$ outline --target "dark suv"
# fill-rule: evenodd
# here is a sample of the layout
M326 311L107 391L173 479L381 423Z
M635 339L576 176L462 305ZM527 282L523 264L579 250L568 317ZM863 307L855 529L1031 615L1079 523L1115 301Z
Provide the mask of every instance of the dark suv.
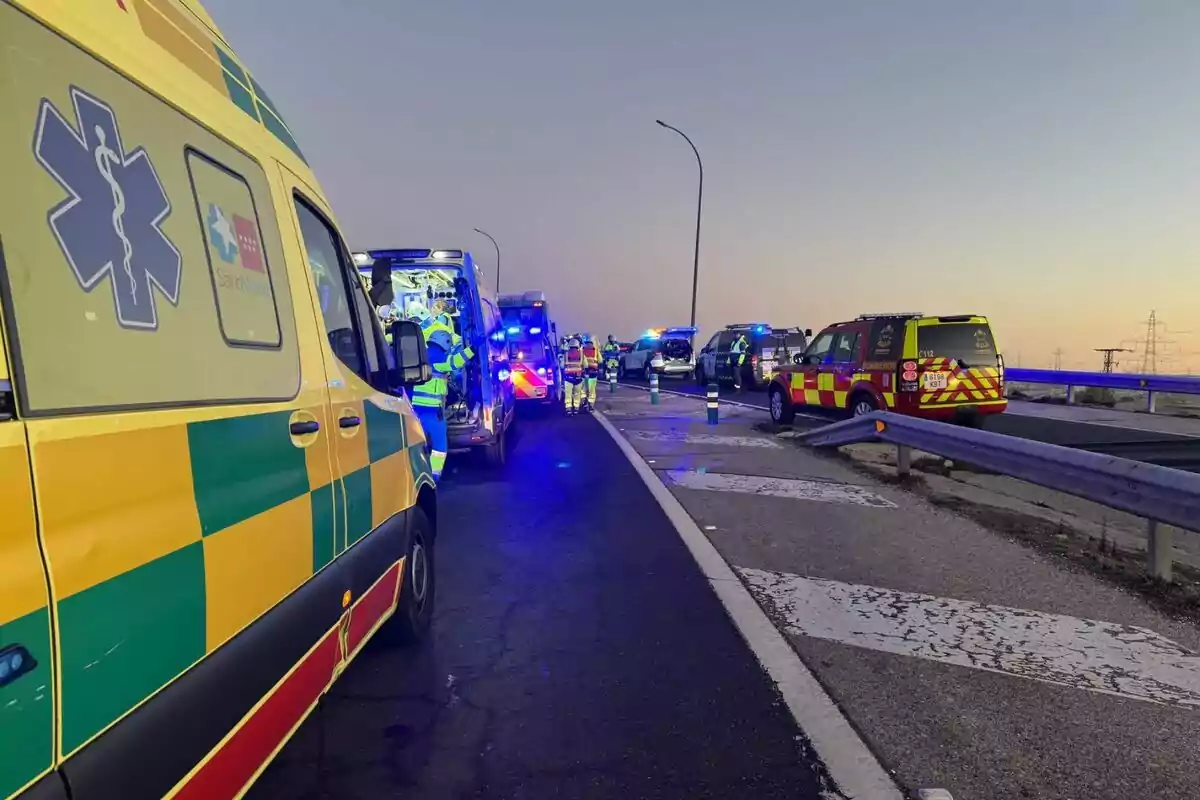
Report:
M702 386L714 380L720 385L733 385L736 362L730 348L740 335L745 335L748 346L743 364L742 385L747 388L761 389L769 384L778 366L791 363L793 356L804 352L812 330L795 327L778 327L760 323L729 325L713 336L701 350L697 360L696 373L697 384Z

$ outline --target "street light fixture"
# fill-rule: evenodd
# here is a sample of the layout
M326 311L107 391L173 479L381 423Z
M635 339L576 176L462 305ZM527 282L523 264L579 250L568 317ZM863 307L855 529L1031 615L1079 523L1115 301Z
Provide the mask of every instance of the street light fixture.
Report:
M500 249L494 237L479 228L472 229L477 233L483 235L489 239L495 247L497 259L496 268L496 291L498 296L500 289Z
M697 200L697 212L693 274L693 281L691 305L690 326L694 328L696 324L696 305L698 281L698 268L703 189L703 165L697 148L688 136L680 130L660 120L656 120L657 125L675 132L685 139L695 154L699 170L699 184Z

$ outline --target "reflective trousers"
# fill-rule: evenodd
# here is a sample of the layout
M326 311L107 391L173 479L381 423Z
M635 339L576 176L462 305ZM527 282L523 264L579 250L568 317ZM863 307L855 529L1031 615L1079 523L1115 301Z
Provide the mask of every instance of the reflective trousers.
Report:
M448 447L447 424L443 409L439 407L416 405L414 409L423 427L431 449L430 456L430 463L435 481L440 479L446 460Z
M564 379L563 385L565 398L565 407L567 411L578 411L582 402L584 390L582 377L577 376L569 376Z

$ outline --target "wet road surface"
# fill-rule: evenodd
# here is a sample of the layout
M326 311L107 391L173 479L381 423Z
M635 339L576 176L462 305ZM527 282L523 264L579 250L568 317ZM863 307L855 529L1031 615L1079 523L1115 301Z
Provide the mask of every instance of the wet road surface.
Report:
M521 435L503 475L465 464L451 472L442 487L439 515L437 612L431 638L418 649L398 649L375 642L364 651L247 796L256 800L339 798L750 798L818 798L824 773L763 670L749 651L670 523L618 448L594 419L545 414L520 421Z

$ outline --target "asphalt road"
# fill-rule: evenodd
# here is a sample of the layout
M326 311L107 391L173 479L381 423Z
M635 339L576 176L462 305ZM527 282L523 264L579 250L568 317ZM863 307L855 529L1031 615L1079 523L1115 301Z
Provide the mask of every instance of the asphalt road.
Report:
M452 468L440 491L437 608L432 637L418 649L392 649L375 642L360 656L248 795L256 800L524 798L817 798L824 773L775 690L741 638L668 520L611 438L590 418L567 419L554 412L520 422L521 435L504 476L471 467Z
M1132 798L1183 800L1200 797L1200 656L1200 630L1170 618L1123 589L923 500L899 486L876 482L836 456L817 454L761 433L758 412L727 407L718 426L706 426L702 402L668 396L652 407L644 393L626 390L602 401L609 418L656 472L759 602L885 766L894 771L905 788L944 787L958 800L1128 800Z
M988 416L985 422L986 430L1027 439L1062 445L1180 469L1200 472L1200 438L1141 430L1013 413ZM721 398L767 409L766 392L747 390L739 394L730 388L721 388ZM668 379L659 384L662 389L703 396L705 390L689 380ZM808 411L814 418L798 417L796 426L813 427L825 420L837 422L838 416L818 410ZM627 380L628 385L645 387L645 381Z

